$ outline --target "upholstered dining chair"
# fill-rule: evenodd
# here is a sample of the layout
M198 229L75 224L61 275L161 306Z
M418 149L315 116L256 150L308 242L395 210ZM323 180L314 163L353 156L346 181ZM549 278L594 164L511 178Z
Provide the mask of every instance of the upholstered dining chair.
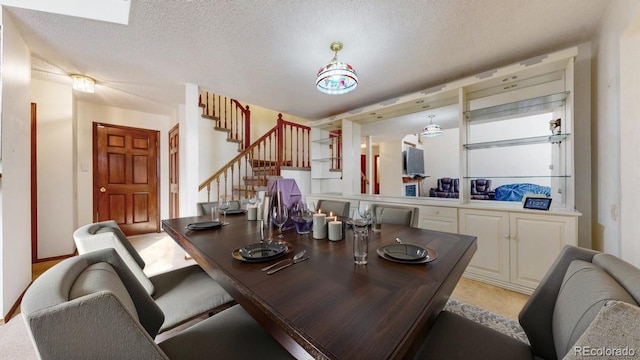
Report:
M229 359L293 359L291 355L283 348L247 313L238 305L209 317L165 340L158 343L154 340L164 321L163 311L140 284L125 262L113 248L107 248L66 259L46 271L32 283L24 295L21 305L21 311L39 358L51 360L83 359L102 360L114 359L147 360L201 360L214 358Z
M324 200L320 199L317 203L317 209L321 209L322 212L328 214L333 211L333 214L338 216L349 217L350 203L341 201L331 200Z
M144 273L145 262L118 226L114 220L89 224L79 228L74 232L73 237L79 254L85 254L90 252L107 248L114 248L146 291L155 301L161 309L165 316L160 332L168 330L203 314L212 314L225 309L235 304L232 298L225 290L197 265L193 265L169 271L149 277Z
M372 211L376 217L381 217L382 219L381 224L392 224L410 226L414 226L417 222L418 212L418 208L414 207L390 205L384 204L372 204Z
M219 202L215 201L213 202L201 202L197 203L197 215L211 215L211 210L212 206L217 206ZM237 200L232 200L231 202L230 200L230 205L229 210L233 210L240 209L241 207L241 202Z

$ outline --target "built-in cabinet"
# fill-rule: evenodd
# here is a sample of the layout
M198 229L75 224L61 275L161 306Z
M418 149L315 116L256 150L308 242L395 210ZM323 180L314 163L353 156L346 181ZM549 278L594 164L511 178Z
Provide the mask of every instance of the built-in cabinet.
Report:
M458 221L457 210L456 208L436 206L418 206L418 222L417 227L425 229L447 232L453 233L457 233L458 229Z
M565 245L577 245L577 216L570 216L502 211L471 209L459 209L459 233L477 236L478 249L465 272L468 277L521 292L530 293L538 284Z
M364 200L417 207L419 211L416 226L427 229L478 236L478 248L466 272L467 277L530 294L545 274L565 244L578 245L577 225L580 213L575 210L574 143L574 62L578 52L575 47L507 66L470 77L321 120L312 124L312 182L318 185L312 189L314 198L330 198L352 201ZM404 197L359 195L361 126L389 118L436 108L451 108L459 114L459 134L456 160L460 179L459 198L443 199L419 197ZM499 201L491 197L471 197L471 184L474 179L492 179L492 189L504 184L506 188L526 188L521 198L542 187L552 199L551 211L523 210L521 200ZM325 143L336 127L343 128L341 174L344 181L340 189L329 189L331 170L324 162L329 149ZM381 171L391 172L397 169L386 165ZM402 176L401 165L398 161L398 175Z

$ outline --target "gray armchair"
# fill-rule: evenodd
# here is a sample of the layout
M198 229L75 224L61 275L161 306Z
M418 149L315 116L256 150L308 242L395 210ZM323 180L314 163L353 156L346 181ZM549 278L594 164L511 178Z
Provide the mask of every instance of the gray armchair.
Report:
M73 236L79 255L107 248L114 248L146 291L155 301L165 315L164 321L160 329L160 333L166 331L203 314L214 313L225 309L235 304L231 296L216 282L197 265L188 266L149 277L144 272L145 263L138 253L115 222L110 220L86 225L79 228L74 232Z
M628 313L627 318L637 326L638 322L637 310L640 299L640 270L614 256L572 246L566 246L561 253L527 302L519 315L519 321L529 340L530 345L444 310L439 314L422 347L415 359L560 359L573 353L572 348L583 334L589 335L596 333L611 345L612 338L598 330L592 330L591 324L606 303L612 300L624 302L637 311ZM617 343L623 348L625 343ZM627 325L620 323L620 328Z
M333 214L338 216L349 217L350 203L341 201L331 200L318 200L317 205L317 209L321 209L323 213L330 214L328 213L333 212Z
M211 210L212 206L216 205L217 207L218 203L219 202L216 201L212 202L201 202L197 203L197 215L211 215ZM230 205L229 210L233 210L240 209L241 207L241 202L237 200L232 200L231 202L230 200Z
M260 325L238 305L208 318L162 342L156 343L154 339L164 320L164 314L131 272L126 264L114 249L105 249L66 259L48 270L35 280L26 292L21 303L21 310L33 343L40 358L49 360L88 359L98 360L117 359L145 360L162 359L192 360L217 358L228 359L272 358L285 359L293 358Z

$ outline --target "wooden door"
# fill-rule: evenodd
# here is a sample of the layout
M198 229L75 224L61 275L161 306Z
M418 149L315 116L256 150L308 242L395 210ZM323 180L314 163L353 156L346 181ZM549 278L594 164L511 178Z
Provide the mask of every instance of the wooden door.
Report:
M94 159L94 221L115 220L126 235L141 234L159 231L159 203L158 188L159 180L158 131L149 130L93 123Z
M169 218L175 218L179 217L179 142L178 138L179 132L179 127L177 123L169 132L168 136L169 138Z

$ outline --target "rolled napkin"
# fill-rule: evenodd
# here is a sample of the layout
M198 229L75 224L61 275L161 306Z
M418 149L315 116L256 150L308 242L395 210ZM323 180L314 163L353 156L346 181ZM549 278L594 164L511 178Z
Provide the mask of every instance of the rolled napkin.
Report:
M313 227L312 225L313 233L313 239L323 239L327 237L326 214L320 213L315 213L313 216Z
M329 240L333 241L337 241L342 240L342 223L341 221L333 220L335 221L330 221L328 224L328 236Z

